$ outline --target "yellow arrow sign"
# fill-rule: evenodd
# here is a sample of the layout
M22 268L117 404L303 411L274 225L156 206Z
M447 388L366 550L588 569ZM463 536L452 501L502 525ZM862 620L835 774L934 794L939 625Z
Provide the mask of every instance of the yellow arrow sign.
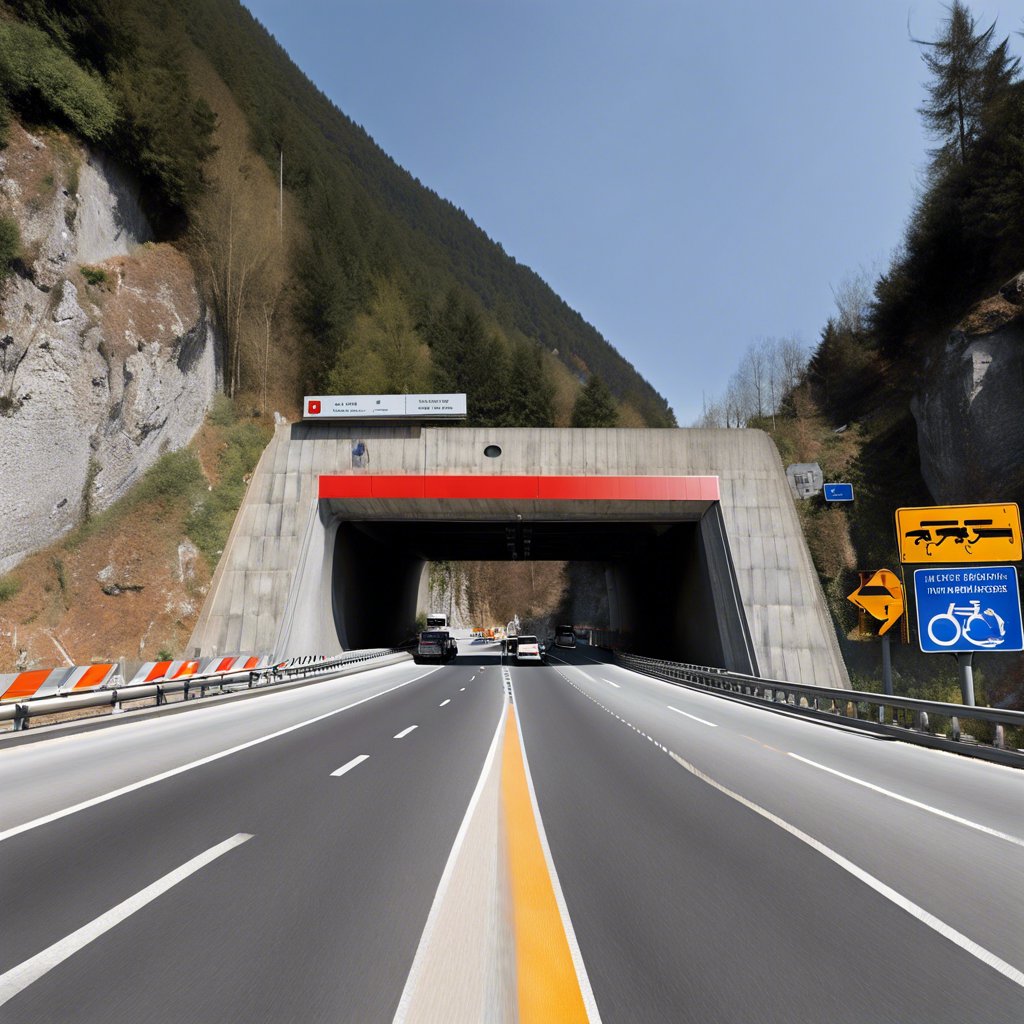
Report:
M947 564L1019 561L1022 557L1020 513L1016 503L999 504L902 508L896 510L896 532L901 562Z
M904 601L902 584L894 573L885 568L877 571L847 597L850 601L884 624L879 630L879 637L887 632L899 619L904 611Z

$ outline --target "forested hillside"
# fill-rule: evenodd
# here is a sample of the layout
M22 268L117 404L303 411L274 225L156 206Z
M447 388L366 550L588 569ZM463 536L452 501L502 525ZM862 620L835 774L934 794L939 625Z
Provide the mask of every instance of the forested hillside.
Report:
M318 91L239 2L228 0L8 0L0 4L0 78L4 110L32 124L55 124L125 161L143 182L148 215L163 239L177 239L201 269L224 342L226 391L266 397L269 379L291 378L292 404L300 393L458 389L469 393L470 422L515 425L569 423L582 384L598 376L616 398L615 421L625 425L674 425L668 404L601 335L530 270L510 257L462 212L398 167L370 138ZM281 210L270 184L282 165L286 200ZM4 264L17 258L13 241Z
M926 94L919 112L933 140L926 177L908 221L903 242L878 278L856 272L835 290L836 312L823 327L817 345L799 360L790 339L752 345L722 399L709 404L701 423L711 426L761 426L774 436L784 462L819 462L827 480L852 481L858 499L850 510L813 500L798 503L805 531L844 644L844 655L854 671L877 672L877 656L869 645L844 642L855 633L856 611L845 598L857 585L857 569L898 568L893 512L897 507L995 501L1024 503L1024 85L1020 71L1020 33L1000 37L993 22L979 22L967 5L956 0L929 37L908 41L907 60L924 62ZM899 652L903 670L934 696L957 694L952 660L919 655L912 647ZM1024 701L1024 659L1002 653L984 657L980 671L990 684L989 699Z

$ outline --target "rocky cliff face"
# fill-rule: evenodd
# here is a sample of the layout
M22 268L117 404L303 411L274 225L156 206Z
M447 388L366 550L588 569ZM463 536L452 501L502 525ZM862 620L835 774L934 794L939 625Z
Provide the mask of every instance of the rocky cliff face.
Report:
M218 384L217 344L191 266L174 246L153 243L134 185L111 161L56 134L34 136L15 123L6 149L0 150L0 212L18 221L22 239L22 267L0 289L0 573L8 570L28 552L47 543L123 495L163 452L185 446L197 430Z
M910 404L917 424L922 474L935 501L940 504L1024 500L1024 310L1000 295L981 304L940 346L922 369L922 384Z

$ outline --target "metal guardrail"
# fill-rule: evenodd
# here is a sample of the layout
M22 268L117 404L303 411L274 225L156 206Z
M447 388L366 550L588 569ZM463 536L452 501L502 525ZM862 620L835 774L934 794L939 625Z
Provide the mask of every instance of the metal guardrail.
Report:
M114 686L108 689L30 699L0 705L0 722L13 721L14 731L28 729L30 718L92 707L110 706L116 711L122 702L156 697L155 706L166 704L168 693L183 692L185 701L205 697L212 694L259 688L330 673L348 665L405 652L399 647L346 653L330 659L306 661L300 664L287 664L246 671L192 676L146 684Z
M869 692L824 687L756 677L715 668L667 661L614 651L615 660L625 667L670 681L697 686L757 703L773 706L786 705L789 710L822 721L842 720L845 725L891 736L922 745L946 749L1017 767L1024 767L1024 751L1011 748L1007 742L1006 728L1024 731L1024 712L939 702ZM982 739L970 735L961 727L964 721L984 723L983 731L992 733ZM942 720L948 723L942 732L934 728Z

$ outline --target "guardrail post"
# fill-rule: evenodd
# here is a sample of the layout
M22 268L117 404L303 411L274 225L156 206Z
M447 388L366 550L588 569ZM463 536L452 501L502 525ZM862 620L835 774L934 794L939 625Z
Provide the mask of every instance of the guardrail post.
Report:
M258 674L254 671L249 671L248 689L252 689L255 684L255 682Z
M183 701L187 702L189 700L190 684L189 680L185 680L183 686Z
M162 686L158 683L156 686L156 706L160 706L167 703L166 696Z
M961 739L961 729L959 719L957 716L953 716L950 720L950 738L955 742L959 742Z
M920 731L926 732L929 731L929 720L928 713L923 711L917 712L915 717L916 723L916 728Z
M999 749L1006 749L1005 732L1005 727L1001 724L996 724L994 731L993 745Z
M29 727L29 710L27 704L15 704L15 709L13 723L13 727L15 731L23 731Z

